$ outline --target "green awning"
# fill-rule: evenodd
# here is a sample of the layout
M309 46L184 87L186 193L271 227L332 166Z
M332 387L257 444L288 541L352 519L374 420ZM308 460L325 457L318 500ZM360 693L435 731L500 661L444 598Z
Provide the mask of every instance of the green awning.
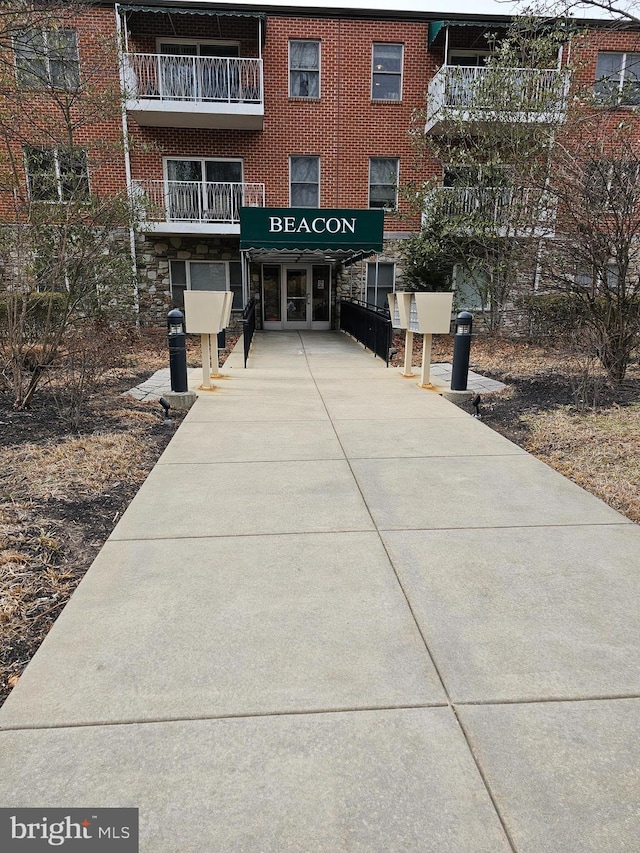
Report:
M489 30L493 27L498 27L502 28L510 26L510 20L450 20L430 21L428 27L428 47L430 48L436 40L442 30L448 27L480 27Z
M364 252L369 253L382 251L383 245L384 211L376 209L330 209L242 207L240 211L240 249L245 250L258 250L300 252L332 252L336 258Z
M141 5L129 3L118 6L121 12L149 12L173 14L181 14L190 15L194 14L212 16L226 16L251 17L265 19L266 15L261 12L245 11L196 6L192 5L181 7L158 5Z

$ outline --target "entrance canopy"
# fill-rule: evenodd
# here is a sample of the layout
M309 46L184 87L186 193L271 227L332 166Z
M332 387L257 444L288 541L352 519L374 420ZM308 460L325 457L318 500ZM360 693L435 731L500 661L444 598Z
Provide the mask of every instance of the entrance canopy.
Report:
M283 254L299 256L301 261L341 261L348 264L374 253L383 251L384 214L383 210L243 207L240 211L240 248L255 257L267 258Z

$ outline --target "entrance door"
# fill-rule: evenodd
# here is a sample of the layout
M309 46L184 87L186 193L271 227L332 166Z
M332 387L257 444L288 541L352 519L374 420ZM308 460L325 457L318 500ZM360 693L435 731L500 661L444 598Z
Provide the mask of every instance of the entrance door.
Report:
M284 318L284 328L293 329L305 329L309 327L309 308L310 298L307 268L301 267L285 268L285 285L283 292L285 302L283 314Z
M329 330L331 326L331 269L329 265L266 265L262 266L262 286L263 328L267 330L300 329Z

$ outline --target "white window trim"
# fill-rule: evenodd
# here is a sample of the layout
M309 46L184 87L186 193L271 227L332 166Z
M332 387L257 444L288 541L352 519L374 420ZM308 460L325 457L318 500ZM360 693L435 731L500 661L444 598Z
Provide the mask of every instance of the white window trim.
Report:
M391 292L396 293L397 269L397 264L395 261L381 260L376 256L375 261L368 260L364 272L364 276L362 301L368 304L377 304L379 271L380 265L388 266L392 266L393 273L392 288ZM375 266L374 301L374 303L368 303L367 297L369 288L369 282L368 273L370 266Z
M163 179L166 186L169 182L168 173L168 164L170 161L175 162L200 162L202 169L202 177L201 181L203 185L207 183L206 178L206 169L205 164L208 162L239 162L241 166L241 179L239 183L244 183L244 163L242 158L232 157L225 157L171 156L163 157Z
M240 48L242 43L238 40L220 39L204 39L196 38L192 39L184 37L180 38L174 37L168 37L166 38L156 37L156 53L160 54L160 44L195 45L199 48L197 56L201 56L199 51L200 45L211 45L232 46Z
M377 156L369 156L368 198L368 209L379 209L387 211L394 211L398 210L398 193L399 187L400 157L393 157ZM371 166L373 160L380 160L383 159L396 161L396 167L395 194L393 206L388 206L372 208L371 205Z
M40 89L45 88L49 86L59 91L76 91L81 85L80 51L78 33L77 28L68 26L58 28L45 26L43 27L37 27L25 28L28 30L38 30L43 34L44 52L42 57L46 64L46 71L47 79L36 87L28 87ZM54 29L58 29L73 32L75 33L75 40L76 54L75 61L77 68L77 85L70 89L65 88L61 89L54 85L51 70L51 54L49 48L49 33ZM13 38L12 43L14 59L14 70L16 82L19 86L26 85L20 79L20 70L18 66L18 62L19 44L16 38Z
M622 57L621 67L619 76L619 80L617 84L618 98L619 98L618 103L621 106L637 107L637 104L626 104L621 100L625 84L627 65L627 57L631 54L640 54L640 51L625 51L603 50L604 51L599 51L596 60L596 69L597 67L597 62L600 55L613 55ZM595 85L607 78L596 78ZM626 82L638 82L634 80Z
M404 43L397 42L377 41L372 42L371 59L371 100L376 102L397 103L401 103L403 96L404 70ZM374 67L375 49L376 45L392 45L401 47L401 66L399 72L392 72L376 71ZM399 94L398 98L377 98L374 94L374 74L387 74L390 76L400 76Z
M305 154L293 154L289 156L289 206L293 208L292 195L292 159L305 157L308 158L315 158L318 162L318 182L313 186L317 186L318 203L317 207L320 207L321 193L321 179L322 175L321 170L321 158L319 155Z
M315 101L320 100L322 92L322 46L321 39L313 38L292 38L288 38L288 97L297 100L305 100ZM291 64L291 44L294 42L310 42L318 44L318 68L316 73L318 74L318 94L314 96L304 96L291 94L291 72L303 69L292 69Z
M29 198L32 203L43 204L66 204L70 200L62 198L62 183L59 156L59 146L48 146L26 145L23 150L24 167L27 186L27 191ZM45 200L31 199L30 178L30 173L28 169L28 160L26 150L30 148L36 150L45 150L53 152L54 162L54 170L58 199ZM79 146L75 149L83 151L85 156L85 163L86 169L85 176L87 180L87 196L91 195L91 182L88 165L88 159L86 149Z

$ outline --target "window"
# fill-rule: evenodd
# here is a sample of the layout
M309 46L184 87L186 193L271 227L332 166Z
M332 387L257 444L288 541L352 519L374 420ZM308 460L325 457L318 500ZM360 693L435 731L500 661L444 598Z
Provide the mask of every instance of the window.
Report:
M395 209L397 205L397 195L399 162L398 158L370 158L369 181L369 208Z
M395 290L395 264L386 262L373 262L367 264L366 297L366 302L380 307L387 308L388 304L387 295Z
M290 161L290 203L292 207L304 207L315 208L319 207L319 184L320 158L316 156L291 156Z
M232 310L242 310L244 303L243 299L241 262L237 261L188 261L172 260L170 264L171 287L172 301L178 307L184 307L184 293L185 289L205 291L226 291L231 290L234 294L232 306Z
M316 99L320 97L320 41L292 40L289 43L289 96L299 98L311 98Z
M598 53L595 90L598 100L604 103L626 105L640 105L640 53Z
M375 100L387 100L400 101L402 93L402 80L403 46L399 44L379 44L373 44L372 59L372 90L371 97Z
M78 88L80 79L77 34L74 29L32 29L24 31L17 36L14 43L16 62L17 79L22 85L38 88L53 87L59 89L70 90Z
M204 159L166 159L166 173L167 179L166 194L169 216L171 220L235 222L239 220L239 210L243 203L242 160L220 160Z
M25 149L26 172L30 197L32 201L63 202L87 198L89 194L89 186L86 153L83 149L74 149L36 148L30 147Z
M607 159L591 162L586 165L584 175L584 187L585 195L591 205L611 210L618 210L623 216L637 207L640 200L640 169L632 154L630 160L623 157L619 159Z

